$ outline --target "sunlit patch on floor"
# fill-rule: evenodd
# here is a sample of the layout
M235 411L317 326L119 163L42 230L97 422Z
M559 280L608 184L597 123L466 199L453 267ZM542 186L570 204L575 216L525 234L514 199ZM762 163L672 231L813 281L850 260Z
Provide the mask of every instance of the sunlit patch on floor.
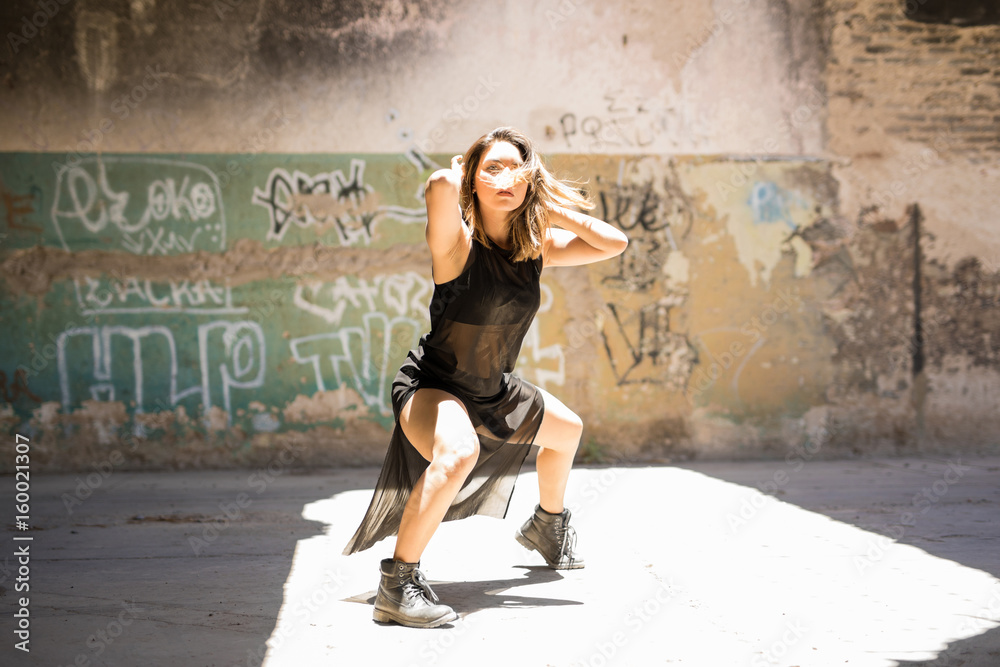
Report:
M578 550L588 563L584 570L553 571L514 541L513 533L537 503L537 481L533 473L521 476L506 520L475 518L443 524L422 558L422 568L443 602L454 606L461 619L431 631L374 624L371 615L380 559L391 555L394 537L350 558L340 555L370 501L371 490L349 492L305 506L303 517L328 524L326 534L299 541L265 664L269 667L300 667L306 664L451 665L527 664L599 667L612 664L777 665L849 664L853 667L892 667L899 660L932 659L952 641L980 634L1000 625L1000 581L988 574L761 494L754 489L677 468L574 470L567 499L579 537Z

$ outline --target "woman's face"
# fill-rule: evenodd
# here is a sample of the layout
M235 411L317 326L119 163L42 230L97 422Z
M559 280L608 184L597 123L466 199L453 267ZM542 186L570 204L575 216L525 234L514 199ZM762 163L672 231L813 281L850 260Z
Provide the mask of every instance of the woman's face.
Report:
M491 146L483 156L480 162L474 183L474 189L480 206L501 211L513 211L523 203L527 192L528 184L519 168L524 163L516 146L506 141L498 141Z

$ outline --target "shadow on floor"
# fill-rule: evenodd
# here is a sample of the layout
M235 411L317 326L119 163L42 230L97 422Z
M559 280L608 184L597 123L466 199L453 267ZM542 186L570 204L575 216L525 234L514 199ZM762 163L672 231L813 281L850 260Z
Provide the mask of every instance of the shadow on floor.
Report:
M500 594L503 592L521 586L553 582L563 578L559 572L544 566L515 566L526 571L521 578L456 582L431 582L434 592L442 599L463 610L463 617L481 610L491 608L519 609L550 606L581 605L580 601L551 598L528 597ZM346 599L350 601L373 605L376 595L374 590Z

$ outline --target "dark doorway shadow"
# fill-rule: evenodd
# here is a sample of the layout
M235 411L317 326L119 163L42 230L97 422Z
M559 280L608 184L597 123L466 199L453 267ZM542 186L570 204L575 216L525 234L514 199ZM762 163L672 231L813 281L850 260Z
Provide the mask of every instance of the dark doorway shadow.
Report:
M935 659L924 661L897 661L896 667L995 667L1000 666L1000 626L987 631L981 634L951 643Z

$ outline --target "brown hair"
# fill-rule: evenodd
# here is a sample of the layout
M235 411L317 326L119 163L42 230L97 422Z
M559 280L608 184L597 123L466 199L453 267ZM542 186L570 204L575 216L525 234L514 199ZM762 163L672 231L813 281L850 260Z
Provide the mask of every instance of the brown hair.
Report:
M468 150L463 159L464 172L460 193L460 203L464 218L472 224L474 238L486 247L490 247L491 243L483 226L477 198L473 192L473 187L482 157L494 143L505 141L517 147L523 162L522 166L518 168L515 178L527 182L528 186L525 198L520 207L510 213L508 220L514 261L537 258L541 252L546 231L549 227L547 205L573 206L588 210L594 207L593 203L570 182L557 179L547 170L529 138L518 130L510 127L499 127L479 138Z

